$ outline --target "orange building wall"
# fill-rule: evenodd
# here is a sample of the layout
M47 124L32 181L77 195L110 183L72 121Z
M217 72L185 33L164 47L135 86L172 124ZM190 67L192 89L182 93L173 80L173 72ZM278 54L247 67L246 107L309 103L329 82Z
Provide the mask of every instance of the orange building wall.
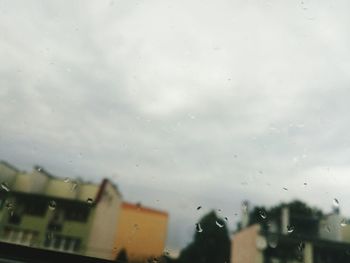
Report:
M115 245L116 251L116 255L122 248L126 249L128 258L130 260L141 261L151 257L156 257L161 256L165 248L168 220L168 213L128 203L123 203L121 207L121 211L118 223Z

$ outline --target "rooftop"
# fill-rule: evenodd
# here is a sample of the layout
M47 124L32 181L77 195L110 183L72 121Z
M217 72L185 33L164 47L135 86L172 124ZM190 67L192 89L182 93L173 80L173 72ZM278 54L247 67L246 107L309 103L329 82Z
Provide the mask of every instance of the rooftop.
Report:
M152 213L152 214L156 214L168 217L168 213L164 211L159 210L147 207L142 206L141 204L137 203L136 204L127 202L123 202L122 204L122 208L124 209L133 210L137 210L141 212Z

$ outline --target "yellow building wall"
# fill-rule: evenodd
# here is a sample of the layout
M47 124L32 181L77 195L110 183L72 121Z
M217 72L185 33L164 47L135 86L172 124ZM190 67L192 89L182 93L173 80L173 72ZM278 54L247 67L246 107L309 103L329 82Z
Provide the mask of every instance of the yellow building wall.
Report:
M43 193L44 190L49 180L49 179L46 175L36 171L31 172L33 173L21 173L16 176L16 179L13 186L13 190L21 192L32 193Z
M16 178L16 174L18 173L16 170L9 167L5 164L2 162L0 162L0 178L1 182L5 182L11 187L12 187L14 182Z
M257 248L257 238L259 234L260 229L260 225L254 225L244 229L238 233L234 235L232 242L232 247L231 251L232 251L231 263L258 263L263 262L262 259L261 252Z
M341 228L341 237L343 242L348 242L349 244L350 240L350 225L347 225Z
M158 211L151 209L136 206L131 204L123 203L117 229L117 232L115 244L115 257L121 249L125 249L129 260L132 261L143 261L149 258L161 256L164 250L167 236L168 215L167 213Z
M45 192L46 195L55 197L71 199L75 199L76 195L76 191L72 190L72 186L71 183L67 183L65 182L61 179L50 179L48 182Z
M81 184L78 189L78 194L77 199L83 201L87 201L88 198L90 198L94 200L96 196L99 189L99 186L95 184Z

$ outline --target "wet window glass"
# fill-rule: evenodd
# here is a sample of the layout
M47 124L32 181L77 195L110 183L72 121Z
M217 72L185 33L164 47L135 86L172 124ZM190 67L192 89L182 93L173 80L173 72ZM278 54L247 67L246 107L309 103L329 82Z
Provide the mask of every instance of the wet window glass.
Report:
M44 252L77 255L120 262L215 263L350 262L349 156L350 40L349 1L308 0L288 1L266 0L185 0L174 1L166 0L37 1L0 0L0 244L11 244ZM0 262L4 252L0 248Z

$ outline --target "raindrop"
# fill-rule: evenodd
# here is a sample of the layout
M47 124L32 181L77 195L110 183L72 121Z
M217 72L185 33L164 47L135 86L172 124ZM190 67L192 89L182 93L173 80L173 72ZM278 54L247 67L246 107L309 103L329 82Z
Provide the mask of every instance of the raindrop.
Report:
M51 210L55 210L56 206L56 202L54 200L50 200L52 201L49 201L49 209Z
M275 236L269 236L267 240L268 241L268 245L272 248L276 248L278 244L278 238Z
M71 191L75 191L76 190L78 186L77 182L73 182L72 184Z
M334 198L333 202L334 206L338 207L339 205L339 200L336 198Z
M70 181L70 180L67 176L65 179L64 177L64 182L67 183L71 182Z
M303 251L304 247L305 247L305 243L304 242L300 242L298 246L298 249L300 252Z
M308 183L304 182L304 186L307 186L307 184Z
M347 222L345 218L341 220L340 224L343 228L344 227L347 225Z
M14 207L13 203L9 202L6 203L6 207L8 210L12 210Z
M325 229L329 234L331 231L330 226L328 225L326 225Z
M92 204L93 203L93 199L92 198L88 198L87 201L88 204Z
M48 232L47 234L47 238L48 240L52 240L53 238L53 233L52 232Z
M248 205L245 203L242 204L242 209L243 213L247 213L248 211Z
M6 184L8 183L2 182L1 184L1 188L7 192L11 191L10 190L8 185Z
M288 188L284 187L283 186L283 190L288 191Z
M287 231L288 233L292 233L294 231L294 227L290 225L287 226Z
M196 231L200 233L203 232L203 228L202 230L200 223L196 223Z
M227 217L223 218L227 221L228 221L228 218Z
M218 227L221 228L225 225L217 221L215 222Z
M36 169L39 173L40 172L43 170L42 167L38 166L37 165Z
M260 210L259 212L259 216L260 215L262 219L266 219L267 218L267 214L264 210Z
M199 206L198 205L197 210L199 210L203 207L201 206Z

